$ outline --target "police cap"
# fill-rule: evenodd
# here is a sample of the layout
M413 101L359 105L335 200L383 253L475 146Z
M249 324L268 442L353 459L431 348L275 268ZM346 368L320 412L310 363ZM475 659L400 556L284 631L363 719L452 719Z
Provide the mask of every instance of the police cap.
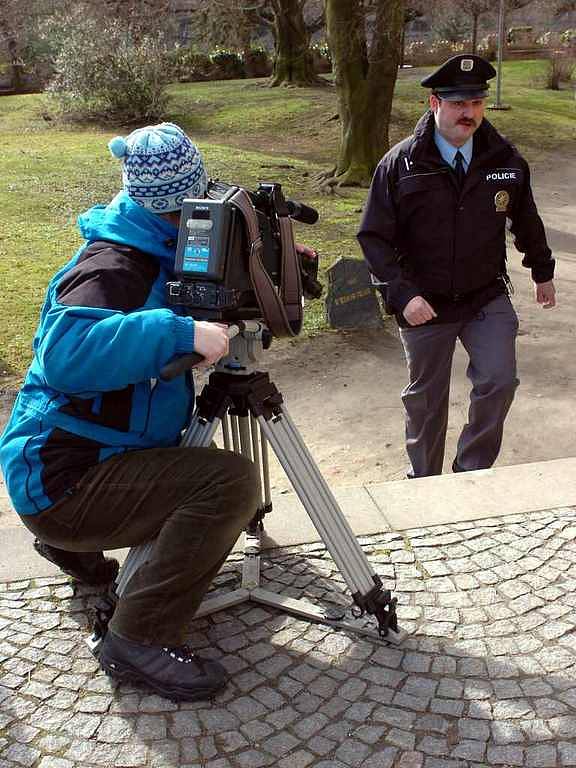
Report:
M438 97L450 101L462 101L483 98L487 96L489 85L487 81L496 76L496 71L488 61L481 57L473 54L460 54L449 59L430 75L421 80L421 85L431 89Z

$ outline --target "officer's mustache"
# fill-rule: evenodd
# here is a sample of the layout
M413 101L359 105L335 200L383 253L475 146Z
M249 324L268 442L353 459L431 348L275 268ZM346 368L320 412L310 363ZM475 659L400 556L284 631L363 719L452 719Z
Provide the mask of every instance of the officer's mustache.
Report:
M458 121L458 124L461 124L467 126L475 126L476 124L475 120L463 118Z

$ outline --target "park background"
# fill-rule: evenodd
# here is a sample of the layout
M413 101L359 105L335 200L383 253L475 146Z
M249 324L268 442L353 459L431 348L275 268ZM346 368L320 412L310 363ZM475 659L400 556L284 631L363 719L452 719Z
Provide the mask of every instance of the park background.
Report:
M337 3L296 0L209 0L202 3L140 0L72 3L66 0L1 1L0 6L0 341L0 376L4 416L30 359L32 338L47 281L81 243L75 224L77 215L92 204L107 202L120 186L120 166L105 148L111 137L162 118L180 124L200 147L211 176L254 189L259 180L280 181L287 195L318 208L321 220L313 227L296 226L298 239L319 249L324 284L329 269L340 257L362 258L355 237L372 167L386 148L407 135L428 104L419 80L451 54L475 50L498 63L499 21L503 27L501 102L510 109L487 112L488 119L518 147L532 165L534 190L558 261L559 309L545 314L532 304L530 280L513 248L509 255L521 325L519 344L521 388L509 420L500 465L576 455L574 433L566 427L573 418L572 396L576 369L572 312L576 240L574 186L576 175L574 74L576 14L575 3L532 0L451 0L347 3L354 13L347 19L337 17ZM277 341L261 363L271 372L320 467L333 483L375 482L404 476L403 421L399 393L405 381L405 365L393 320L385 319L381 327L336 332L328 326L323 299L307 303L304 331L295 341ZM466 416L468 391L462 359L456 356L448 452ZM348 149L371 144L352 170L346 166ZM285 483L280 473L274 481L281 490Z

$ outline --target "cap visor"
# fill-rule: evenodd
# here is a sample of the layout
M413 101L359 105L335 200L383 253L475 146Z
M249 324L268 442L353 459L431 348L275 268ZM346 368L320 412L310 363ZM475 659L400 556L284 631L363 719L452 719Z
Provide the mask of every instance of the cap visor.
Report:
M486 89L469 91L471 90L462 90L443 92L439 89L433 91L438 97L447 101L466 101L486 98L488 94L488 90Z

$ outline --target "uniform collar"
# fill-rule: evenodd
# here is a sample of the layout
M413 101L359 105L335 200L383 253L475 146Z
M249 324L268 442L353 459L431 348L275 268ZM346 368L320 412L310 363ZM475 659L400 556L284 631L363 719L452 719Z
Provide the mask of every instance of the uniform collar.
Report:
M473 150L473 136L471 136L465 144L458 148L449 143L439 132L436 127L434 130L434 141L444 161L453 168L456 153L460 151L463 157L465 170L467 170L471 162Z
M419 163L424 167L435 166L445 163L434 140L435 126L434 113L429 109L419 120L415 127L414 132L405 145L411 161ZM472 160L474 164L484 165L488 163L505 162L511 152L515 152L514 147L484 118L473 137L474 152Z

